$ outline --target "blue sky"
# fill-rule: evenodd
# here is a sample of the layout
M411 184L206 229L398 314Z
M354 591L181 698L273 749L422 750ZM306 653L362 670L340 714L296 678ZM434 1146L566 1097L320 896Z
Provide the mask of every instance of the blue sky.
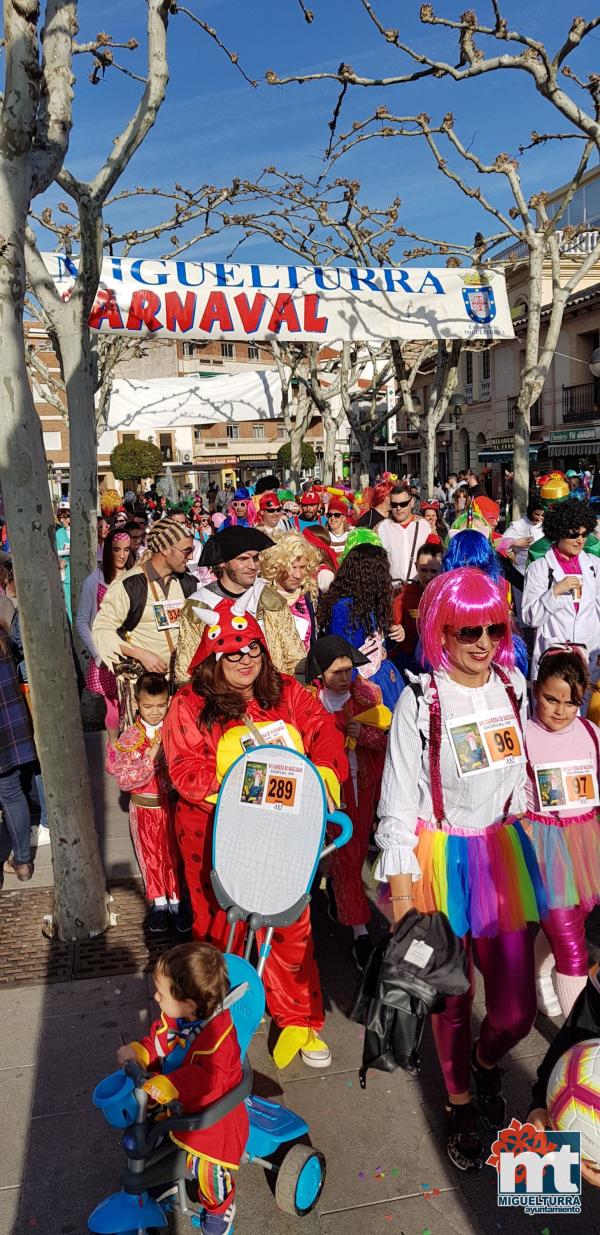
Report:
M191 188L204 183L223 185L236 176L254 179L267 164L315 177L322 171L328 123L337 93L336 83L325 82L274 88L263 83L253 90L201 30L181 15L171 18L169 33L170 80L168 95L156 123L119 186L154 185L168 189L176 180ZM365 74L384 75L403 71L404 58L379 36L358 0L306 0L316 17L308 26L296 0L187 0L188 7L216 28L225 43L237 51L248 74L261 80L267 67L284 74L332 70L343 60ZM515 153L534 127L543 132L558 127L553 108L537 95L527 74L498 72L475 82L427 81L384 90L351 90L347 94L340 125L343 130L384 102L396 113L409 114L426 111L435 119L452 109L460 136L486 159L505 149ZM490 230L480 210L439 174L424 143L396 140L365 144L337 164L337 174L361 180L363 201L382 207L398 195L402 200L400 221L405 227L469 242L477 229ZM142 86L112 72L95 88L88 81L90 62L78 57L74 127L66 166L83 178L92 177L136 103ZM80 39L91 37L99 25L117 39L138 38L140 50L116 54L133 71L144 73L146 5L142 0L103 0L100 5L84 0L80 3ZM563 1L512 0L503 7L510 23L545 41L552 51L563 38L574 10ZM402 38L423 50L455 59L451 35L419 24L419 0L375 0L375 6L387 26L400 26ZM525 189L550 188L570 178L579 144L566 142L537 148L523 157L522 168ZM112 217L118 226L135 221L148 224L160 215L155 200L125 204ZM242 249L237 260L292 261L270 241L258 237ZM571 62L582 73L597 67L600 50L600 31ZM222 237L200 244L190 256L208 260L227 255L234 239ZM457 17L465 0L441 0L435 7L440 14ZM578 0L577 11L588 18L598 9L595 0ZM479 0L479 17L489 19L492 6ZM161 253L166 244L154 241L145 252ZM495 200L505 204L505 191L498 185Z

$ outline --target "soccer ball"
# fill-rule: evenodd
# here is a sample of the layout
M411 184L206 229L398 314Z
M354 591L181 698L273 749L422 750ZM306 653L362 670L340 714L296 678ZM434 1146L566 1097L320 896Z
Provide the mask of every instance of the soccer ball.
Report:
M550 1076L547 1093L547 1107L553 1127L558 1131L579 1131L581 1135L581 1156L594 1164L600 1164L600 1038L584 1041L568 1049L557 1062Z

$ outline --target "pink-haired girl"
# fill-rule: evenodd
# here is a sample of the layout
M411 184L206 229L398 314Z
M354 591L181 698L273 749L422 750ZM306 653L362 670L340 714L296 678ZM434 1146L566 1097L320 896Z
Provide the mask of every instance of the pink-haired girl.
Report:
M443 911L466 947L472 985L465 995L447 998L444 1009L432 1017L433 1035L447 1091L447 1151L452 1162L461 1170L474 1171L482 1167L485 1153L470 1092L470 1075L474 1076L480 1119L494 1130L503 1127L506 1109L501 1087L500 1058L528 1034L536 1013L533 934L527 926L545 911L544 893L533 849L518 819L525 808L526 770L523 731L526 718L526 682L515 666L506 592L476 568L466 567L441 575L429 584L419 605L418 624L423 658L434 670L412 678L395 709L383 777L376 839L381 851L376 877L389 881L393 919L398 922L409 910ZM473 960L483 976L487 1009L478 1040L472 1048L471 1019L474 990Z
M578 714L588 687L587 663L582 654L567 644L548 648L541 657L533 691L536 710L526 729L526 749L528 760L527 803L527 829L535 849L547 895L549 908L536 943L538 1004L547 1014L568 1016L587 979L589 965L585 931L586 916L600 899L600 824L598 812L598 787L600 772L600 728ZM546 938L556 963L556 996L552 976L552 959L548 968Z

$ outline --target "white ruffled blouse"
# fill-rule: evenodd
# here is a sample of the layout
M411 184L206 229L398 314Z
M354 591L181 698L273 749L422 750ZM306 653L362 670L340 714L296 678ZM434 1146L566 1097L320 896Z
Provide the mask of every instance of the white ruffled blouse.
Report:
M414 880L422 876L414 851L418 838L416 829L418 820L434 821L429 774L429 707L432 697L431 674L424 673L417 676L406 674L410 680L421 685L423 692L418 698L410 687L405 688L394 711L385 763L378 812L381 819L374 839L382 852L374 875L381 881L398 874L411 874ZM463 832L480 833L502 818L508 800L510 814L519 815L525 810L526 767L524 762L511 765L500 764L489 772L463 777L459 776L445 721L476 713L495 711L512 712L506 689L493 669L489 681L481 688L464 687L450 679L444 670L435 674L440 698L442 730L440 764L446 824ZM527 699L525 679L517 669L508 672L519 702L523 731L527 721Z

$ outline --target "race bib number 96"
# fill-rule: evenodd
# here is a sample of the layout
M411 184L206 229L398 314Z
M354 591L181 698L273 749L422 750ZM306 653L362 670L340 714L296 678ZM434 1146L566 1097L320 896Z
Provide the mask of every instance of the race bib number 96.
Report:
M460 778L493 771L500 765L510 765L523 762L524 756L521 735L516 723L514 715L512 711L505 713L499 712L479 713L447 721L446 727Z

